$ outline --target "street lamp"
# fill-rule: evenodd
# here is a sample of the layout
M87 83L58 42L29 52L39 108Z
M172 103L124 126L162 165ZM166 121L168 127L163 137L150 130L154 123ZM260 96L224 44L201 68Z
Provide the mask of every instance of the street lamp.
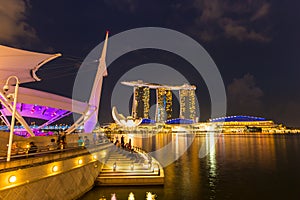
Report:
M13 97L14 102L13 105L12 114L11 123L9 139L8 149L7 156L7 161L10 161L11 153L11 152L13 137L14 128L15 120L16 106L17 102L17 98L19 85L19 81L18 77L14 76L9 76L6 82L6 83L3 88L4 93L6 93L9 89L9 82L11 78L14 78L16 81L15 89L14 94L9 94L8 97Z
M117 165L115 161L113 164L113 171L117 171L116 170Z

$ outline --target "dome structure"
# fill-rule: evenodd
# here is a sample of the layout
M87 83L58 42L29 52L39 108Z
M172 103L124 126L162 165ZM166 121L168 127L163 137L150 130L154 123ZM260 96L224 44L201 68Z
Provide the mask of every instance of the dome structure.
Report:
M243 122L260 121L266 121L266 119L261 117L247 116L225 116L227 117L223 117L211 119L210 118L209 122Z

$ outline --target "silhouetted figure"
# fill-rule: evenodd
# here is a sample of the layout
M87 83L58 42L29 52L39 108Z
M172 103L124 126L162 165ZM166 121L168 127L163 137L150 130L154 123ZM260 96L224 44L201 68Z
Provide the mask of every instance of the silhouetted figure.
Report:
M94 145L97 144L97 134L95 133L93 133L93 143Z
M84 145L84 142L81 136L78 138L78 146L81 147Z
M129 139L128 148L130 151L132 147L131 143L131 139Z
M58 148L57 143L56 143L54 138L53 137L50 141L50 142L47 146L49 151L56 150Z
M58 148L61 149L65 149L66 147L66 142L62 139L61 138Z
M65 144L66 142L66 133L62 132L61 137L61 141L62 139Z
M124 140L124 136L122 134L121 141L121 146L123 149L125 144Z
M117 138L114 144L117 145L119 143L120 143L118 139Z
M87 136L84 136L84 140L85 138L84 142L84 146L87 147L90 145L90 141Z
M56 139L57 143L58 147L60 145L60 141L62 136L60 132L58 132L57 141Z
M38 149L38 147L33 143L35 142L30 142L30 146L28 152L29 153L36 153Z

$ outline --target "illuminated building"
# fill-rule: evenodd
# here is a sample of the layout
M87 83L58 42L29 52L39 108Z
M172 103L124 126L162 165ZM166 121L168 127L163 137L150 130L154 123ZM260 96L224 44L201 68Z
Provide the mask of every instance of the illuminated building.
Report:
M133 118L149 118L149 107L150 93L150 89L156 89L156 109L155 118L156 122L165 122L165 121L173 118L172 113L173 115L173 107L172 109L173 104L172 91L175 90L179 91L180 99L180 113L179 118L190 119L195 121L196 117L195 97L195 93L196 87L192 85L184 84L180 86L163 85L159 84L149 83L145 83L139 79L138 81L122 82L122 84L134 87L134 93L132 110L132 114Z
M265 119L265 118L250 116L226 116L228 117L223 117L211 119L207 122L198 123L193 125L193 131L198 132L211 132L234 133L245 133L249 132L270 133L294 133L299 131L300 130L292 129L288 129L282 125L274 123L274 121Z
M185 118L186 109L187 107L186 103L188 102L186 100L188 96L187 92L188 94L187 90L181 90L179 91L180 101L180 112L179 117L181 118Z
M195 121L196 117L196 113L195 98L195 90L188 90L189 94L189 113L190 111L189 119L194 119Z
M194 121L190 119L186 119L179 118L175 119L171 119L166 121L165 124L193 124Z
M116 107L113 107L112 112L112 116L117 125L121 126L122 127L132 128L137 126L142 123L142 119L141 118L139 119L135 119L131 116L124 117L124 115L123 114L119 114Z
M158 122L163 122L168 119L171 119L172 117L172 91L168 89L164 88L157 88L156 91L157 102L155 119L157 123Z
M195 89L193 88L184 88L179 90L180 102L180 113L179 117L185 119L191 119L195 120L196 116L195 101Z
M181 119L183 118L168 120L165 123L164 128L177 132L180 131L184 126L184 131L188 131L192 133L199 133L199 134L211 132L221 133L228 134L238 134L257 133L274 134L295 133L299 133L300 129L295 129L297 128L292 129L288 128L281 124L277 124L273 121L261 117L247 116L225 116L227 117L222 117L211 119L207 122L194 123L194 121L190 119Z
M167 116L167 119L171 119L172 117L172 101L173 103L172 99L173 101L172 96L172 91L170 90L166 90L165 97L166 95L166 106L165 108Z
M149 118L149 111L150 105L149 107L150 94L149 87L134 87L134 93L132 109L132 117L136 119L141 118Z
M143 98L142 96L143 100L144 106L143 110L144 108L143 118L148 119L149 117L149 111L150 107L149 103L150 99L150 91L149 87L144 87L143 90Z
M156 107L156 111L155 118L156 122L164 122L165 120L165 101L166 103L165 99L166 95L165 97L165 88L160 88L156 89L156 99L157 99L156 103L157 103Z
M226 116L228 117L223 117L211 119L209 120L210 124L213 124L216 128L221 130L224 132L266 132L271 129L277 128L279 126L276 124L271 120L266 120L265 118L250 116Z

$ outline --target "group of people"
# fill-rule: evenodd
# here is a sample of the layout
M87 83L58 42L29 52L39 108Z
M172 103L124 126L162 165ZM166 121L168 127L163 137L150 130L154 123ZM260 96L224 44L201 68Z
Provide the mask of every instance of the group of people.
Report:
M28 146L27 148L22 148L18 146L17 142L14 142L12 145L12 155L22 154L29 153L34 153L38 152L39 149L37 145L32 141L31 141ZM47 146L47 150L51 151L54 150L59 149L65 147L59 144L61 143L56 143L54 138L52 138Z
M93 140L94 144L101 144L102 143L109 142L108 138L107 137L100 134L98 134L98 137L96 133L94 133L93 136Z
M84 141L81 136L78 138L78 146L81 147L86 147L90 146L90 141L87 136L84 136Z
M28 153L36 153L38 150L37 144L36 146L34 142L30 142L28 148L26 149L27 148L22 148L18 146L17 142L13 142L11 150L11 155L18 155Z
M28 144L30 145L26 148L22 148L18 146L17 142L13 142L12 147L12 155L22 154L29 153L34 153L38 152L38 146L32 141ZM58 136L57 143L54 138L51 138L50 143L47 144L47 150L51 151L54 150L61 149L65 149L66 147L66 136L63 134Z
M132 149L131 140L130 138L128 142L128 143L125 144L124 137L122 134L121 138L121 142L119 142L118 137L117 135L116 140L114 144L118 147L122 147L123 149L130 150Z
M67 145L66 140L66 134L62 132L60 134L59 133L56 141L55 138L51 138L50 141L46 146L47 150L50 151L56 150L59 149L65 149ZM39 148L33 141L28 144L30 145L26 147L28 148L20 148L17 143L18 142L13 142L12 147L12 155L22 154L29 153L34 153L38 152ZM84 139L81 135L78 139L78 146L81 147L86 147L90 146L90 141L88 137L84 135ZM124 144L124 137L122 140ZM124 145L123 143L122 148Z

